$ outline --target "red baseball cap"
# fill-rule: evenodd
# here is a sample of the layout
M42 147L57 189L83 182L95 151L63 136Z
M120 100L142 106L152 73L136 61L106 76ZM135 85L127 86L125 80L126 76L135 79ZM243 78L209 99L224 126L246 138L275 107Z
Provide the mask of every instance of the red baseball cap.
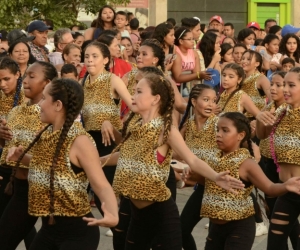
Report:
M220 16L214 15L216 16L211 17L209 23L210 23L215 20L222 24L224 24L223 20Z
M249 22L247 26L247 28L254 28L260 30L260 25L256 22L252 21L254 22Z

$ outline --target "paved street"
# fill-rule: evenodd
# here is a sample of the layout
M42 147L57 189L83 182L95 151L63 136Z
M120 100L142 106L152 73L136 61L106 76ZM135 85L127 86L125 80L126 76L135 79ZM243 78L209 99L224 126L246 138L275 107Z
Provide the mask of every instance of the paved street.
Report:
M207 235L207 229L204 228L204 224L208 223L208 219L204 219L200 221L200 222L195 228L193 232L193 234L195 238L197 244L198 250L203 249L204 249L205 239ZM177 195L177 204L179 208L180 212L182 210L188 198L192 191L192 188L186 188L178 190ZM112 250L112 238L110 237L105 236L106 228L101 228L101 236L100 243L98 249L105 250ZM266 244L267 238L265 234L264 236L256 237L255 240L253 247L253 250L265 250L266 248ZM96 217L100 217L101 216L97 209L93 207L93 213ZM23 241L16 250L24 250L26 249L23 243ZM37 226L38 229L41 225L41 221L39 220L36 226Z

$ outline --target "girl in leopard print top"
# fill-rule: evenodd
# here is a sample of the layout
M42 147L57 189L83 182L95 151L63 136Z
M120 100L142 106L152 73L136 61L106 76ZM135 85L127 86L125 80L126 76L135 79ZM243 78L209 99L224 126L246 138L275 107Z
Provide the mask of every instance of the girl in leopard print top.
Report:
M38 218L28 215L28 166L22 165L18 168L14 168L15 163L6 160L8 149L12 147L21 145L27 148L38 132L45 126L40 120L40 108L38 104L42 97L42 93L44 88L53 78L57 77L57 72L55 68L52 64L45 62L34 62L28 69L23 82L25 96L29 101L14 108L8 113L6 125L2 124L0 131L0 136L5 138L5 145L1 159L1 166L9 170L13 170L10 178L10 182L5 190L6 195L10 198L6 203L3 201L0 206L8 205L0 219L0 240L1 248L6 249L15 249L21 241L25 238L26 245L30 246L31 242L26 236L30 233L32 238L36 233L34 226ZM13 190L10 187L13 182ZM17 214L18 220L14 220Z
M102 171L97 150L91 138L83 128L79 122L74 121L82 108L84 97L82 86L76 81L69 79L55 79L44 88L42 99L39 104L41 109L40 117L42 122L48 124L24 151L22 147L14 147L9 150L7 160L17 161L16 168L21 163L30 167L28 178L29 184L29 200L28 209L30 216L42 216L42 227L31 246L31 249L58 248L64 247L70 249L86 249L88 243L89 249L97 249L99 242L99 226L114 226L118 223L117 204L116 198L110 185L106 179ZM99 220L94 218L90 211L87 191L88 179L94 191L105 204L103 204L104 218ZM33 155L27 154L30 149Z
M174 202L170 197L170 192L165 184L168 175L172 149L184 160L188 163L195 172L215 181L224 188L228 189L227 171L218 174L214 171L204 162L194 155L188 148L178 130L172 126L172 113L174 102L174 94L170 83L166 78L153 74L147 74L141 79L137 85L133 99L132 111L140 115L141 119L136 122L126 134L122 143L120 143L116 150L120 149L120 153L114 153L107 164L113 164L117 162L117 168L114 180L113 187L116 193L129 197L131 204L132 220L127 235L126 247L133 249L147 249L146 246L150 246L153 239L158 236L159 242L156 243L163 248L169 247L171 249L178 250L182 248L178 210ZM229 189L241 187L241 183L232 178L230 183L234 185ZM125 132L128 124L135 115L133 112L124 125ZM158 232L157 228L162 228Z
M299 149L300 145L300 132L299 128L300 118L300 67L293 68L285 75L284 80L283 92L285 101L287 105L283 108L279 108L274 112L273 110L264 112L261 116L258 116L256 127L256 133L259 138L262 139L270 138L270 153L279 174L279 180L283 182L294 176L300 176L300 153ZM268 245L267 249L283 249L285 248L288 236L297 221L299 213L299 207L300 195L291 193L290 192L280 197L279 196L274 207L269 230L268 239Z
M205 190L202 202L201 212L201 216L210 218L211 223L205 249L212 250L226 248L236 250L240 249L247 250L251 250L255 235L255 225L253 201L250 195L254 185L266 193L271 196L276 196L281 195L289 191L300 194L300 178L296 177L292 178L281 184L275 184L266 177L259 166L252 157L253 153L251 141L251 128L248 119L242 114L238 112L229 112L221 115L217 125L216 141L219 149L221 150L215 162L211 163L212 168L216 171L230 170L231 177L239 178L244 182L245 186L244 190L239 190L234 194L229 193L218 187L215 183L208 179L205 182ZM249 150L241 147L245 143L249 144Z

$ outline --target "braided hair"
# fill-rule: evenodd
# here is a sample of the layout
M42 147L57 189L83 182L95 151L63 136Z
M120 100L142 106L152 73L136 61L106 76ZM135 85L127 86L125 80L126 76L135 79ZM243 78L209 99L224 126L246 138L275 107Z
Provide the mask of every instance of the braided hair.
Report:
M52 98L53 102L60 100L65 108L66 118L56 146L50 170L50 213L49 224L51 225L55 223L54 218L54 180L54 175L57 164L58 159L60 155L61 149L69 131L74 121L80 112L82 108L84 99L84 95L82 86L77 82L71 79L54 79L51 84L51 89L49 90L49 94ZM30 149L40 138L42 134L50 125L48 125L39 133L33 141L23 153L18 160L15 167L18 167L21 161L24 156Z
M242 67L239 65L235 63L230 63L226 65L225 66L222 71L222 74L226 69L230 69L234 70L237 75L239 79L242 79L240 83L238 83L237 88L230 94L225 103L223 109L223 111L231 99L241 88L243 84L245 77L245 73ZM220 99L218 99L217 103L218 103Z
M204 84L197 84L199 85L195 85L191 90L188 101L186 110L183 116L179 126L179 130L181 130L186 121L189 116L190 112L190 110L193 106L192 103L192 99L196 99L195 100L203 93L203 91L207 89L214 90L211 86Z
M172 123L172 114L175 97L174 96L174 92L170 82L164 76L151 72L152 70L154 71L155 67L146 67L150 69L147 73L146 68L143 68L143 77L148 83L151 90L153 96L160 95L160 101L159 114L163 117L164 121L164 130L162 143L158 144L158 142L154 147L154 149L166 143L168 139L169 133L171 129ZM131 112L128 118L125 122L123 126L122 134L123 138L122 142L112 151L111 155L119 150L126 140L130 137L131 133L130 130L128 133L127 130L128 126L132 119L136 114L133 112ZM104 165L107 163L105 161Z
M232 121L238 132L238 133L245 132L245 136L242 140L240 144L240 147L243 147L243 144L246 142L248 146L248 149L251 155L254 156L253 147L252 149L251 132L251 128L250 123L247 117L241 113L239 112L228 112L223 114L219 117L223 117L228 119Z
M22 77L20 69L18 63L9 57L4 57L0 62L0 70L1 70L5 69L10 71L10 73L15 74L13 75L19 74L19 76L17 80L17 83L16 90L12 107L19 105L21 91L22 85Z

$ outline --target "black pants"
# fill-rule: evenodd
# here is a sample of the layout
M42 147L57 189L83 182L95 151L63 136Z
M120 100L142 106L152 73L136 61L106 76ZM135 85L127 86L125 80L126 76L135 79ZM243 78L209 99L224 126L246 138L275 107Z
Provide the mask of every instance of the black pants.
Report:
M154 250L182 250L181 233L180 222L178 209L175 203L171 197L169 200L162 202L156 202L140 210L131 203L131 208L132 216L129 227L126 241L126 245L125 250L148 250L151 248ZM156 243L153 246L153 241Z
M192 235L192 232L194 228L202 218L201 216L200 218L200 213L202 202L203 195L204 191L204 186L199 184L198 183L195 189L195 190L190 197L184 207L180 216L182 235L182 239L183 249L188 250L197 250L196 244L194 239Z
M119 212L119 220L118 225L114 228L112 229L113 233L113 242L114 250L123 250L125 249L125 245L128 229L130 223L131 217L131 213L130 200L127 198L121 197ZM174 171L172 167L170 167L170 170L168 179L166 183L166 186L170 189L171 193L171 196L174 201L176 201L176 180ZM152 243L155 244L155 241Z
M279 177L279 173L277 172L277 168L275 164L273 159L265 157L262 156L260 163L265 174L271 181L275 183L279 183L280 182ZM299 234L299 223L298 218L295 222L293 227L289 235L289 237L293 247L293 249L297 249L298 240ZM269 196L265 194L265 200L268 207L267 218L268 216L269 221L271 220L271 216L273 212L277 198L278 197L269 197ZM288 249L288 246L285 248Z
M2 221L2 216L6 208L10 201L13 196L7 195L4 192L5 188L9 181L12 171L10 167L6 167L0 166L0 174L3 178L0 182L0 218ZM30 246L36 234L36 229L33 227L26 236L25 235L24 242L27 250ZM18 196L20 196L20 191L23 195L25 193L23 192L22 192L22 188L14 187L14 188L18 189ZM11 220L5 225L7 226L11 224ZM2 232L0 232L0 241L2 237ZM26 211L27 213L28 206L26 207ZM7 216L5 216L5 221L7 218ZM10 245L6 247L13 246L14 245ZM27 191L26 198L28 194L28 191ZM19 219L15 217L14 217L14 219ZM27 190L28 190L28 187L27 186ZM18 203L17 201L14 202ZM13 241L12 244L14 244ZM0 249L2 249L1 246ZM3 236L4 238L4 233ZM4 245L3 248L4 250Z
M9 182L12 171L11 168L7 168L0 166L0 175L4 179L0 180L0 219L4 211L12 196L6 195L4 192L4 191L6 187Z
M30 250L81 250L96 250L99 244L100 236L99 227L95 226L87 226L87 222L83 221L82 217L55 217L55 225L49 225L48 223L49 217L42 217L42 226L35 239L31 246ZM88 217L93 217L92 213L90 213L85 216Z
M205 250L251 250L255 237L255 220L253 216L248 217L248 218L240 220L232 221L222 225L218 224L210 223L210 227L209 234L207 238L206 243ZM278 248L272 248L275 249L280 249Z
M12 250L16 249L20 242L26 237L27 239L26 243L26 248L29 249L31 243L36 235L36 230L34 226L38 218L28 215L28 181L15 178L14 183L14 193L3 214L0 220L0 250Z
M296 232L293 234L297 234L299 238L299 224L294 224L298 221L297 219L299 215L300 211L300 196L296 194L292 193L288 193L284 195L279 197L278 197L274 207L271 219L268 236L268 242L267 249L270 250L276 249L280 250L282 249L286 249L287 238L294 229ZM300 243L298 238L297 248L295 248L293 243L294 249L300 250ZM272 221L272 219L277 219L278 223ZM298 233L297 231L298 226Z

